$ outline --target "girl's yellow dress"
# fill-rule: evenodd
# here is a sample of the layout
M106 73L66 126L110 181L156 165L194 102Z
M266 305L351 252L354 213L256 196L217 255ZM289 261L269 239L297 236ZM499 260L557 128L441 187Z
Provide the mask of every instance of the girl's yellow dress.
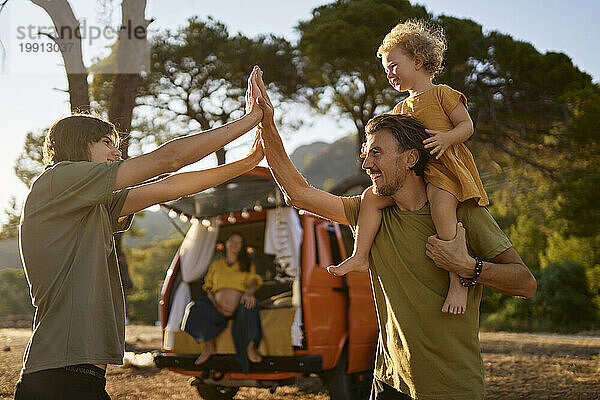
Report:
M460 203L470 199L474 199L479 206L487 206L489 202L472 155L464 143L460 143L449 147L439 160L431 158L428 163L425 172L425 180L435 186L453 194ZM460 101L467 107L466 96L446 85L437 85L432 88L421 93L410 97L397 104L392 113L408 115L419 121L428 129L439 131L448 131L454 128L449 116Z

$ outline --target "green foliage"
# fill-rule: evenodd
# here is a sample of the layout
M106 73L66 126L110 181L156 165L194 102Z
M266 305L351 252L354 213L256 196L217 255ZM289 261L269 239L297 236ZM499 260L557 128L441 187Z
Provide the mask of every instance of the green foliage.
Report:
M376 57L376 51L386 33L401 20L414 17L430 18L423 6L412 6L408 0L356 0L354 1L337 1L314 9L310 20L300 22L298 26L301 36L298 48L301 53L302 70L307 82L304 95L308 102L320 112L332 111L351 118L357 128L358 143L364 142L364 125L377 113L389 110L401 97L388 83L380 62Z
M15 174L25 185L29 187L33 181L44 169L43 160L43 143L48 129L27 132L23 150L19 155L15 163L14 170Z
M125 249L129 265L130 275L134 283L134 288L128 296L128 317L133 323L148 324L154 324L158 319L158 304L160 297L160 289L168 268L177 250L181 244L182 240L181 236L174 236L172 239L145 244L136 249Z
M33 314L33 309L29 292L29 288L23 269L5 269L0 271L0 297L2 300L0 303L0 316L20 315Z
M509 228L508 235L514 247L518 252L527 266L534 271L540 269L540 255L546 247L547 239L540 226L540 222L526 215L520 215L517 219L516 223Z
M7 220L0 228L0 240L18 237L18 229L20 221L20 208L17 204L16 198L12 195L9 199L9 206L4 209Z
M535 274L538 282L538 291L531 301L513 297L505 299L499 310L483 316L481 325L486 329L497 330L574 332L598 327L600 323L599 310L593 299L593 294L588 290L589 284L587 277L586 269L583 265L570 261L566 261L562 263L551 263Z
M249 38L241 34L231 35L225 24L210 18L204 20L194 17L188 20L186 25L175 30L163 30L150 40L151 68L143 74L137 104L145 113L138 113L131 139L135 142L143 139L145 144L161 144L173 138L197 129L206 130L226 123L243 115L248 75L254 65L260 65L265 72L265 79L269 84L269 90L276 103L293 98L301 82L294 61L296 56L294 47L284 38L272 35ZM95 101L101 105L106 103L106 98L111 92L111 75L95 74L92 89ZM97 62L97 66L101 71L103 63L111 62L108 58ZM151 115L145 119L140 115Z
M545 267L538 281L539 292L532 300L532 306L535 310L534 315L537 319L549 321L556 328L565 328L585 326L591 320L597 319L597 310L592 301L592 295L589 290L584 266L571 261L566 261L562 263L552 263Z

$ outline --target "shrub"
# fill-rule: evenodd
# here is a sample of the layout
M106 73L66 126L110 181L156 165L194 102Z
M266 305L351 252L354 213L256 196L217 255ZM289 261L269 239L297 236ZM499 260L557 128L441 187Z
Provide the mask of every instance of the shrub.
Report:
M0 297L3 301L0 301L0 316L33 314L33 307L31 303L29 288L23 269L5 269L0 271Z

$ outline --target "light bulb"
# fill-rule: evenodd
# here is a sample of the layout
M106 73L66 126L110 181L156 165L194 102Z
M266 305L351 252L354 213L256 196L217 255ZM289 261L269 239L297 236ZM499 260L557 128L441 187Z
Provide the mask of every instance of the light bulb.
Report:
M174 218L173 219L177 217L178 213L173 210L170 210L168 214L170 218Z
M230 224L232 224L236 222L237 220L233 214L234 213L230 213L227 219Z
M254 205L254 211L259 212L261 212L263 209L262 205L258 202Z
M250 217L250 213L244 208L241 213L241 217L245 219L248 219Z
M211 224L210 220L206 219L203 219L202 221L202 225L205 227L210 227L211 225Z

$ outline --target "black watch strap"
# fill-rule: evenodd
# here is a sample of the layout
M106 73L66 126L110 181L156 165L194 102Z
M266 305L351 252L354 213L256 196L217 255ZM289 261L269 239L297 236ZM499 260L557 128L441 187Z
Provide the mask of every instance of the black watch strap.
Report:
M475 256L474 258L476 262L474 273L473 277L469 278L466 278L459 275L459 279L462 286L467 287L471 287L477 284L477 280L481 273L483 268L483 262L480 258Z

